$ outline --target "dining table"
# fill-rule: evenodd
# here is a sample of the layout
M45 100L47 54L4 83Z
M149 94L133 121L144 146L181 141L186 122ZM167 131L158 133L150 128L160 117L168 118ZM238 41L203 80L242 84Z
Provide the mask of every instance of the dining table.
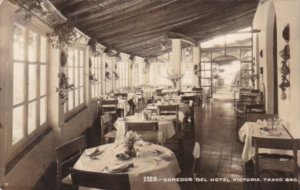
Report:
M283 125L279 125L274 129L267 128L266 124L263 122L260 121L256 122L245 122L243 126L240 129L238 133L239 137L239 141L244 142L244 145L242 155L242 160L245 162L249 161L255 154L255 149L252 145L252 137L270 138L277 139L275 138L282 139L289 139L293 138L288 131ZM292 155L292 151L281 150L271 149L261 148L258 153L279 154L283 154Z
M157 121L158 123L158 131L162 133L162 140L161 138L162 144L166 139L170 138L175 135L176 131L174 124L176 117L175 115L171 115L161 116L157 115L152 117L151 120L146 120L143 114L141 113L136 113L133 115L121 118L119 118L115 121L114 126L116 129L116 137L115 141L118 142L122 142L125 138L126 130L125 123L128 122L139 122L137 123L146 122L150 122Z
M180 190L179 184L175 181L167 181L165 180L175 178L181 171L175 155L172 151L165 147L141 141L135 143L134 147L137 152L135 157L130 157L122 158L118 155L124 154L126 148L125 144L116 142L115 143L107 144L96 147L86 149L74 166L75 169L86 171L104 173L115 173L128 174L130 187L131 190L152 190L156 189L173 190ZM151 182L147 181L148 178L157 179ZM92 190L92 188L82 188L85 189Z

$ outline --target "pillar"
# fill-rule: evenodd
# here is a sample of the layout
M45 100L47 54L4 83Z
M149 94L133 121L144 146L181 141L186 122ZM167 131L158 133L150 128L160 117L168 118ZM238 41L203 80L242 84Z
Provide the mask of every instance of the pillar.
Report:
M174 69L172 69L174 73L172 73L178 76L181 76L182 73L181 68L181 51L181 40L179 39L172 39L172 51L171 60L171 64L170 66ZM177 89L180 90L181 90L181 80L179 80L177 84Z
M200 48L198 47L192 47L192 54L193 66L198 65L198 71L199 73L200 63ZM193 78L193 86L198 87L199 87L200 82L198 81L200 80L198 76L200 75L195 75L194 73Z

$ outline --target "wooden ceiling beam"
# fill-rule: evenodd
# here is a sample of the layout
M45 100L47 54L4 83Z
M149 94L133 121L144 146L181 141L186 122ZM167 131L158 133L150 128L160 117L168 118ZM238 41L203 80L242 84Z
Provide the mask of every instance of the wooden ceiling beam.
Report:
M113 32L112 32L110 28L105 31L97 31L98 35L96 36L99 38L106 38L112 40L118 39L126 36L127 37L136 37L146 35L148 34L161 32L163 33L167 31L172 30L177 27L191 23L195 22L200 19L202 19L210 15L211 13L212 12L202 13L200 16L197 10L194 12L186 16L182 15L175 15L174 18L166 19L166 21L160 22L155 19L151 23L147 22L142 23L138 23L134 25L126 25L125 27L121 27Z
M197 3L196 1L193 1L193 4L189 4L189 6L185 7L186 11L181 14L177 13L182 11L182 7L177 5L172 8L158 10L154 12L150 12L144 13L138 17L135 17L122 23L109 24L111 25L104 27L100 24L90 28L86 31L96 31L103 36L108 35L113 35L110 28L115 28L118 26L122 25L125 27L121 27L115 32L135 32L139 33L141 30L144 31L154 28L160 27L166 25L170 23L181 22L179 21L186 20L195 21L196 17L200 15L204 17L208 14L213 12L210 10L204 10L200 12L198 9L193 9Z
M140 3L138 3L134 6L130 7L125 8L127 9L122 9L118 11L115 11L110 14L104 14L100 12L96 13L97 12L90 12L92 13L84 17L80 18L75 21L76 24L79 24L83 26L96 24L103 21L115 18L121 18L122 16L126 16L126 15L139 10L146 11L143 9L148 7L145 7L150 5L150 6L154 4L154 2L150 1L144 1Z
M98 17L90 21L85 20L82 24L84 26L93 29L94 25L95 26L108 27L109 25L116 24L122 24L123 22L127 22L131 19L135 19L141 15L144 14L146 9L146 12L152 12L159 9L162 9L167 6L177 1L175 0L169 0L171 1L156 3L158 2L145 1L148 3L146 3L140 7L132 7L132 10L129 10L123 11L118 14L110 15L105 16L107 17Z

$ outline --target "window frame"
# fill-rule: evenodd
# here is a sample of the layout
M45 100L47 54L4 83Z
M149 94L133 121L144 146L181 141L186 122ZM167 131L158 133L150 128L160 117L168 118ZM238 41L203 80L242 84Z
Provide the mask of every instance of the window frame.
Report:
M69 79L69 85L74 84L74 89L70 90L68 93L68 99L64 104L64 111L65 121L75 115L79 112L85 107L86 107L86 91L85 93L86 86L86 82L85 69L86 65L85 62L86 54L86 50L84 46L80 45L76 42L73 46L69 46L67 50L67 56L68 54L67 63L64 69L65 69L65 73L69 78L69 69L72 68L73 72L72 71L73 78L73 82L72 79ZM73 62L71 67L69 62L70 56L70 50L73 51L73 55L74 55L74 51L78 53L77 61L77 65L75 65L76 63L75 56L73 56ZM73 108L69 110L70 91L71 92L73 92ZM75 69L78 69L78 86L79 84L78 88L75 83ZM76 100L75 102L76 94L76 90L78 90L78 104L76 107ZM80 88L82 88L83 94L82 101L81 103L80 94ZM80 69L82 69L82 80L83 78L82 85L81 84L80 73ZM80 52L82 52L83 58L81 58ZM82 59L82 65L79 64Z
M97 56L90 55L90 60L92 63L90 70L91 74L94 74L97 81L89 81L90 83L90 94L91 100L97 100L99 96L100 96L103 94L102 89L102 66L103 64L102 57L101 55ZM98 88L98 93L96 93L96 91ZM93 93L94 91L94 95Z
M9 47L11 52L10 57L11 69L10 69L12 84L14 80L14 69L15 63L20 63L24 64L24 79L23 83L24 93L23 101L20 103L14 104L13 99L14 91L13 86L9 92L7 92L12 94L10 103L9 104L11 107L9 120L7 124L8 128L5 131L6 140L5 141L5 165L14 158L36 139L39 136L48 129L48 113L49 90L48 92L49 84L45 83L45 94L41 94L41 65L44 65L46 70L45 75L45 81L48 81L49 77L50 45L47 39L47 33L49 32L46 27L37 22L33 21L30 23L23 23L22 18L17 17L12 19L10 23L12 39L14 42L14 29L15 25L16 25L25 29L24 40L24 60L17 60L13 57L14 51L14 43ZM13 114L14 108L18 107L23 107L23 137L14 144L13 143ZM36 65L36 74L35 79L36 87L35 92L36 90L35 98L29 100L28 93L29 95L29 65ZM28 56L29 50L28 44L29 32L33 32L37 35L36 48L36 60L34 61L29 60ZM35 110L36 114L35 118L36 128L30 133L28 133L29 126L28 125L28 114L29 104L36 101ZM41 114L41 100L46 97L45 116L45 122L42 124L40 124ZM44 38L46 43L45 56L45 63L41 59L41 41L42 36Z

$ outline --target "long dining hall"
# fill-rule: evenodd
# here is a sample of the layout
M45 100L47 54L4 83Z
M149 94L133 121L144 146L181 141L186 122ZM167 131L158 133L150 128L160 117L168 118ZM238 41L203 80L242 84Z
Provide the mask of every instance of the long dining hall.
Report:
M300 0L0 0L0 190L295 190L300 190L299 164L300 134L300 26Z

